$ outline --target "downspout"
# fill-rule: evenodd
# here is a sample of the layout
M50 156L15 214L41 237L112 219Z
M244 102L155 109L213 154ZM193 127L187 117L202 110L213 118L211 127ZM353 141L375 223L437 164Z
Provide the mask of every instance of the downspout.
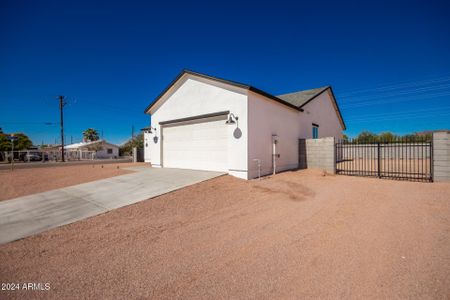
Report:
M276 159L281 156L277 153L276 146L278 142L278 136L276 135L272 135L272 149L273 167L273 175L277 174L276 173Z

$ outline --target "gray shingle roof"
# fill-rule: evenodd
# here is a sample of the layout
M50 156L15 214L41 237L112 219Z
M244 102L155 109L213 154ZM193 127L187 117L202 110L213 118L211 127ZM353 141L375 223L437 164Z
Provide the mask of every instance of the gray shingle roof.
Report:
M285 105L303 112L303 108L302 107L328 89L330 90L335 108L344 130L346 129L346 127L338 106L332 90L331 86L326 86L318 88L307 90L276 96L263 91L252 86L203 74L184 69L149 106L145 109L144 113L149 113L150 109L156 104L163 95L169 91L172 86L185 74L189 74L208 79L243 88L278 102Z
M329 88L329 86L325 86L323 87L296 92L280 95L277 96L277 97L295 106L300 108L307 103L307 102L323 92L324 91Z

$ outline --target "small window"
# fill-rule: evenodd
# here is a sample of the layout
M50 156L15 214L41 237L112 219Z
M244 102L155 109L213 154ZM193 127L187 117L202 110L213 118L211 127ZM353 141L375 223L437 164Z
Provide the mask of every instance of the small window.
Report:
M312 126L312 138L314 139L318 139L319 137L319 125L313 123Z
M109 149L111 148L107 149L107 153L110 154L114 153L113 152L113 149Z

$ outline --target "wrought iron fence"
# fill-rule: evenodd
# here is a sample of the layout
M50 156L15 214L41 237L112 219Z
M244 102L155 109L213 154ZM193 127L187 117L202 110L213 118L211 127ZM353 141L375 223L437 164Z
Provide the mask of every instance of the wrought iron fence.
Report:
M345 175L364 176L402 180L421 181L429 182L433 180L432 175L433 148L432 141L426 137L418 137L408 138L396 138L389 140L361 141L356 139L352 140L340 140L335 143L336 173Z

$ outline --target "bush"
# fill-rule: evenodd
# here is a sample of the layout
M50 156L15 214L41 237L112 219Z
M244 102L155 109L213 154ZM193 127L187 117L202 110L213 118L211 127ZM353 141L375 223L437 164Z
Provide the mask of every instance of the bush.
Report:
M119 148L119 154L120 156L124 156L128 155L131 156L132 154L132 149L135 147L139 149L143 149L144 146L143 135L142 133L131 139L126 143Z

